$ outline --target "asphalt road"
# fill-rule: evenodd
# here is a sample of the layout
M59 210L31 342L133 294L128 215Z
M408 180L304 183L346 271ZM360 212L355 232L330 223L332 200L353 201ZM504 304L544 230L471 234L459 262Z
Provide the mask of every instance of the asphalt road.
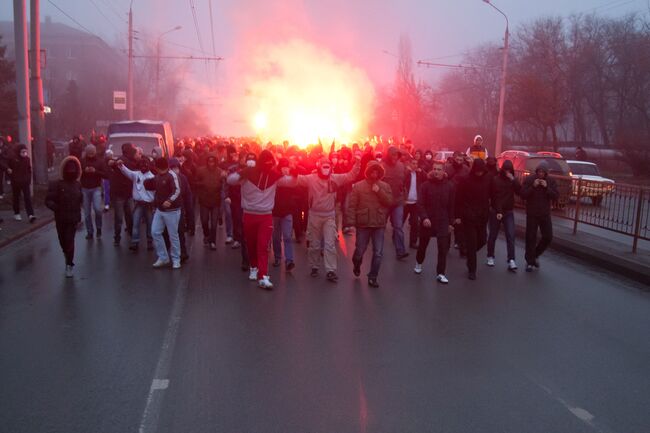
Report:
M0 251L0 432L32 432L279 432L514 432L617 432L644 433L650 431L650 295L636 283L588 267L572 258L549 252L543 258L540 272L509 274L503 262L504 244L498 243L498 268L479 267L478 281L466 280L464 265L453 250L448 272L449 286L433 283L434 242L422 276L413 275L414 258L396 263L391 241L387 239L379 289L369 289L365 280L351 277L352 238L341 243L339 284L309 278L304 246L298 246L297 267L292 276L273 268L274 292L261 291L239 269L239 253L221 246L217 251L205 250L199 241L192 248L190 262L180 271L151 269L153 253L132 254L124 246L114 248L110 234L101 241L86 242L79 231L76 277L66 281L54 229L50 226Z

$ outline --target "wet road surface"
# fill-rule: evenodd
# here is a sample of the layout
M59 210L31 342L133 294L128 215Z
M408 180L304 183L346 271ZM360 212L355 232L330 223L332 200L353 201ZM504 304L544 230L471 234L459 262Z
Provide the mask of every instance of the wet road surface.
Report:
M338 285L309 277L304 246L297 246L297 266L292 275L271 267L276 290L263 292L239 270L239 252L225 247L221 237L217 252L205 249L197 232L189 263L180 271L150 269L155 255L142 250L137 254L113 245L108 226L103 240L88 242L78 232L76 278L66 281L54 227L50 226L0 251L0 431L5 432L412 432L650 432L650 337L650 297L639 284L593 269L571 258L551 252L544 255L540 272L508 274L502 261L506 246L499 240L497 268L479 267L478 281L468 281L456 251L450 252L447 287L433 282L434 242L421 277L413 274L414 255L398 263L388 234L378 290L368 288L365 280L351 277L352 237L341 242Z

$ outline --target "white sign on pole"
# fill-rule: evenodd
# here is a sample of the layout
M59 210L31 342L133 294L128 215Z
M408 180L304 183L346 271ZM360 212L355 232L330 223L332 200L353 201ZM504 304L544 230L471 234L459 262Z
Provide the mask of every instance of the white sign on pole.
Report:
M114 91L113 94L113 102L114 110L125 110L127 109L127 105L126 101L127 95L126 91Z

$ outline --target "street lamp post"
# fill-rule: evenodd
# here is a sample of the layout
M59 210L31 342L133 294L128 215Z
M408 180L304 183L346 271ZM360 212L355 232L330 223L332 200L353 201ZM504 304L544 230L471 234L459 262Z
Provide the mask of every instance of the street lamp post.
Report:
M506 94L506 83L508 59L509 43L509 20L505 13L498 8L489 0L482 0L486 3L503 15L506 21L506 25L504 42L503 63L502 73L500 87L500 92L499 111L497 125L495 149L495 156L498 156L502 151L503 130L505 98Z
M161 54L160 49L160 45L162 37L167 34L180 29L183 28L179 25L171 29L160 34L157 39L156 54L156 72L155 103L155 107L156 119L159 115L159 90L160 68L160 60Z

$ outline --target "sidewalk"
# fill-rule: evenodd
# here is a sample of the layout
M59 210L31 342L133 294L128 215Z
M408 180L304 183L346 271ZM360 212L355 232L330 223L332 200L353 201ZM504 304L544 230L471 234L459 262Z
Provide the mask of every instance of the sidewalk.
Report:
M613 232L579 224L577 234L573 234L573 222L554 217L553 222L553 239L550 248L560 251L586 261L595 266L618 273L648 285L650 290L650 243L646 241L639 241L637 253L632 253L632 238ZM516 233L521 239L525 239L525 213L521 210L515 210Z
M50 223L54 220L53 212L48 209L44 206L43 201L38 195L34 200L34 211L37 218L33 224L29 222L21 201L21 210L22 221L15 221L13 212L11 208L11 193L4 194L4 199L0 201L0 217L4 220L0 225L0 249L19 239Z

